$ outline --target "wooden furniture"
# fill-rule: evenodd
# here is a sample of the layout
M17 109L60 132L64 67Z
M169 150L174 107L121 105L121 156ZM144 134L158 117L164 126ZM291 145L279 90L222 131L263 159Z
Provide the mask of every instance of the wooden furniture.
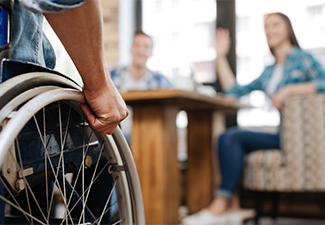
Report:
M244 106L236 102L221 95L215 97L211 97L192 92L177 90L158 90L156 91L137 91L124 93L122 96L128 105L133 106L133 125L131 147L140 179L143 195L145 210L147 224L174 224L178 222L178 209L181 203L180 182L180 172L178 167L177 154L177 137L176 116L180 110L186 110L188 117L188 158L187 181L187 203L191 212L194 212L208 205L212 197L212 192L218 179L216 172L213 153L212 149L214 145L216 138L225 128L224 113L234 111Z

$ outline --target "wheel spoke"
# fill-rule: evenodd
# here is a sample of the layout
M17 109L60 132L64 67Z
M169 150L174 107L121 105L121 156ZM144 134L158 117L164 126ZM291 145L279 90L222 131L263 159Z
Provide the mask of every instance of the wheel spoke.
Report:
M115 225L120 223L124 221L124 219L122 219L118 221L111 225Z
M86 201L84 198L84 194L83 195L83 203L84 201L83 212L84 210L84 209L87 203L88 199L91 189L92 185L94 181L95 176L97 171L101 156L103 151L104 145L102 145L102 147L100 151L100 154L99 154L93 174L89 187L87 189L88 191L87 192ZM85 194L84 189L84 185L83 186L83 194L84 192ZM85 223L85 221L82 222ZM79 222L80 224L80 219ZM84 184L84 181L83 183Z
M90 142L92 138L93 134L93 130L92 129L88 142L86 146L87 146L87 147L85 151L85 154L83 154L82 163L83 166L85 162L85 158L88 152L88 150L90 146ZM80 166L80 167L77 174L73 187L74 185L74 189L75 187L79 178L80 174L82 171L82 166Z
M46 157L48 157L48 161L50 164L52 172L54 176L55 181L55 185L56 183L60 194L63 199L65 199L65 197L60 186L57 178L58 176L59 169L56 170L58 171L55 171L51 160L47 150L46 144L43 138L42 137L38 123L36 118L35 115L33 116L36 127L38 131L39 136L43 145ZM52 199L54 196L54 189L52 192ZM60 155L59 164L60 164L61 159L62 155ZM71 222L72 220L71 215L69 215Z
M6 199L6 198L1 195L0 194L0 199L7 203L18 210L30 217L34 220L41 224L45 224L45 225L49 223L46 223L40 221L40 220L33 216L29 213L28 213L22 209L23 208L17 206L10 201Z
M61 157L62 175L63 191L63 195L66 196L66 192L65 181L65 167L63 151L63 144L62 129L62 125L61 108L61 101L58 101L58 103L59 109L58 107L59 113L59 122L60 138L61 150L60 159ZM67 211L68 211L68 207L66 203L66 199L64 196L63 200L66 210ZM68 219L66 216L66 224L68 225ZM59 164L60 166L60 161ZM60 167L59 165L58 168ZM59 172L59 169L58 170Z
M87 154L90 144L90 142L92 138L93 134L93 130L92 129L88 142L86 146L87 146L87 147L85 152L87 153L83 154L82 165L84 165L85 161L85 155ZM80 166L78 171L73 187L74 191L75 190L79 176L82 170L82 166ZM71 202L72 196L72 192L69 197L69 199L67 204L68 208ZM80 201L79 199L78 202ZM71 209L70 212L72 211ZM74 210L74 207L73 208Z
M64 138L62 146L61 144L61 149L63 149L65 145L68 132L69 124L70 126L71 110L71 106L70 106L68 115L66 128ZM49 212L51 211L52 205L54 198L54 188L51 195L50 205ZM63 155L60 155L59 163L62 161L60 160L62 156ZM56 178L57 176L59 174L56 174Z
M53 175L57 174L57 171L55 171L51 160L47 149L46 144L43 138L37 121L35 117L36 116L33 116L36 127L38 131L39 136L43 145L46 157L48 158L48 161L50 165ZM56 184L58 182L57 180L57 176L54 176ZM62 160L60 160L61 158L61 154L60 157L59 162ZM59 191L62 192L62 190Z
M101 216L100 217L99 222L98 220L98 224L100 224L102 219L105 214L106 209L109 202L113 193L113 189L114 190L118 179L116 179L116 182L115 180L114 185L109 195L109 197L106 202L104 209Z
M22 208L14 196L11 191L2 178L2 176L0 176L0 180L1 182L4 186L7 191L16 204L18 206L16 207ZM31 225L32 223L27 216L28 213L24 211L26 210L22 210L22 212L27 220L28 220L28 221ZM31 213L30 211L29 213Z
M109 164L108 162L107 162L100 172L96 177L94 180L94 183L96 181L101 174L106 168ZM71 209L70 212L72 212L74 210L78 203L81 199L82 196L80 196L80 198L78 200ZM88 187L82 195L83 195L88 191L89 187ZM60 224L62 225L62 223Z
M83 124L84 122L83 129L83 149L82 154L83 152L83 158L87 157L86 156L85 149L85 127L86 119L84 113L83 115ZM82 163L82 193L84 193L85 174L85 163ZM82 210L81 217L83 220L83 224L85 224L85 208L86 204L84 200L84 195L82 195L82 201L83 205ZM80 224L80 218L78 223Z
M27 186L27 190L25 187L27 201L29 205L28 190L29 188L30 193L32 196L44 220L48 223L48 222L37 200L24 174L23 167L20 167L23 166L21 154L19 144L17 139L16 138L17 145L17 149L20 166L19 166L18 162L15 159L16 164L20 171L22 175L22 177L26 186ZM29 208L31 207L29 206L28 206Z
M114 207L112 206L114 206L119 202L117 201L116 201L107 209L106 210L104 213L104 215L109 212L110 209ZM93 224L97 223L97 221L101 218L97 218L96 221L95 220ZM125 219L121 220L116 223L113 224L116 224L123 221Z
M11 124L21 132L19 136L19 141L24 141L30 138L36 145L42 154L32 155L25 157L24 152L12 154L16 159L17 169L22 176L20 182L25 183L25 190L17 194L5 180L1 181L7 184L7 187L3 186L6 193L0 197L5 199L6 209L8 205L22 212L23 220L31 224L48 224L52 222L52 217L50 212L54 211L55 196L62 197L62 212L58 223L69 224L77 223L81 224L92 223L99 224L103 223L115 207L127 204L114 216L121 216L117 219L110 222L114 225L123 223L132 224L132 213L137 211L132 211L133 179L130 184L129 178L120 168L112 174L107 174L108 166L113 162L121 166L129 162L128 153L123 139L117 141L110 137L93 136L94 132L85 121L85 116L74 101L84 101L79 93L78 98L69 90L62 92L62 97L51 98L49 94L43 99L34 111L33 104L26 104L18 111L22 113L13 115ZM105 198L102 197L101 210L92 212L92 193L98 191L96 185L103 176L113 176L114 182L109 184L105 183ZM26 169L26 165L33 167L34 173L30 176ZM46 190L38 193L39 181ZM32 122L26 122L33 117L37 131L33 126ZM22 195L24 201L28 198L28 203L19 202ZM68 172L73 172L73 180L70 179ZM6 129L10 133L17 135L19 132L12 131ZM92 162L88 164L88 157L92 156ZM56 116L49 114L53 108ZM115 202L115 190L119 198ZM53 183L59 188L52 189ZM122 205L118 203L123 196ZM22 143L20 144L21 150L24 151ZM9 210L5 216L11 215ZM37 178L38 182L32 181ZM129 187L132 191L130 196ZM25 112L26 117L22 119ZM19 125L20 120L23 125ZM45 159L39 158L41 155ZM38 179L38 175L43 178ZM27 124L26 128L22 127ZM91 166L90 170L86 169Z
M19 143L17 137L15 140L17 148L17 151L18 153L20 166L18 166L18 162L17 165L18 168L22 173L23 178L24 176L21 168L23 168L21 157L21 155ZM26 188L25 192L26 190L26 198L28 206L29 212L30 214L31 212L31 208L29 198L28 191ZM11 155L15 162L17 162L17 160L12 154L11 150L10 152L10 156ZM33 221L34 220L31 220L31 224L34 224Z
M45 155L44 160L45 179L46 191L46 198L47 214L47 220L49 220L50 213L50 209L48 195L48 180L47 163L47 158ZM45 113L45 109L43 106L43 138L46 142L46 130Z
M64 137L62 146L61 147L63 151L65 145L68 132L69 124L70 126L71 111L71 106L70 106L68 115L66 127Z

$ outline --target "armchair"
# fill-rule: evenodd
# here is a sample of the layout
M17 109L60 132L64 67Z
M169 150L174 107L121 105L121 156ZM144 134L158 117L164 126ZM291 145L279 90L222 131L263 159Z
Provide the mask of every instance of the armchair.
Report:
M243 185L245 189L256 191L279 192L325 192L325 94L316 94L314 95L307 95L293 96L286 101L282 112L281 134L280 139L281 150L256 151L246 156L244 174ZM256 223L259 222L257 217Z

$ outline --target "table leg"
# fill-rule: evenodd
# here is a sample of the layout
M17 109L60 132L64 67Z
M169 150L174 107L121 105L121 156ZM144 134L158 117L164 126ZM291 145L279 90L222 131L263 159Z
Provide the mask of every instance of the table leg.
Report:
M137 168L140 180L143 195L146 219L147 224L176 224L178 221L178 209L180 205L181 198L180 193L180 175L177 158L177 139L176 118L178 111L176 107L160 105L152 105L148 106L137 106L133 107L133 126L131 143L131 147Z
M208 110L203 111L201 110L193 110L187 111L188 117L188 151L187 174L186 178L187 182L186 188L187 190L186 197L187 195L186 201L189 208L189 212L193 213L209 205L213 197L213 191L220 179L218 164L216 163L215 150L217 138L224 130L224 114L220 112L215 112Z

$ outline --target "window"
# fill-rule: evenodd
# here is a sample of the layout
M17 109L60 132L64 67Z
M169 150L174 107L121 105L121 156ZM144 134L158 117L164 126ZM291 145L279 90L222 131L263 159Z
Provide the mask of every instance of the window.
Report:
M173 69L172 70L173 76L176 77L180 75L180 73L179 68L175 68Z
M198 62L193 64L195 69L194 78L195 76L195 81L199 83L211 83L215 81L215 72L216 74L215 67L215 62L213 61L209 61L207 62Z
M216 54L214 46L216 11L216 0L142 0L143 12L143 31L154 37L154 50L153 55L148 61L147 65L149 69L162 72L166 76L172 81L176 88L185 88L187 81L183 81L191 78L191 68L196 66L194 64L200 63L200 73L205 75L199 77L211 80L215 80L215 74L211 68L211 64L215 60ZM174 72L176 67L179 72ZM155 16L159 13L159 16Z
M174 32L172 35L172 45L177 47L179 44L179 33L178 32Z
M179 0L172 0L172 6L174 9L178 9L179 7Z
M309 23L310 27L317 28L321 27L324 23L323 21L324 19L324 5L318 5L320 6L316 6L307 8L307 12L309 17Z
M162 11L162 0L156 0L155 5L155 12L157 13L161 13Z
M315 7L312 7L308 9L308 12L311 17L318 17L323 15L323 6L319 6Z
M249 71L250 67L250 58L248 57L237 57L237 70L240 74L240 72L245 72Z
M157 48L162 46L162 36L154 36L156 37L152 37L153 41L153 48Z
M252 79L248 79L249 75L250 77L249 71L250 73L250 58L248 57L237 57L237 77L236 77L238 84L243 85L244 85L252 81Z
M250 18L248 17L237 17L236 20L236 28L237 32L239 32L248 31L250 28Z

